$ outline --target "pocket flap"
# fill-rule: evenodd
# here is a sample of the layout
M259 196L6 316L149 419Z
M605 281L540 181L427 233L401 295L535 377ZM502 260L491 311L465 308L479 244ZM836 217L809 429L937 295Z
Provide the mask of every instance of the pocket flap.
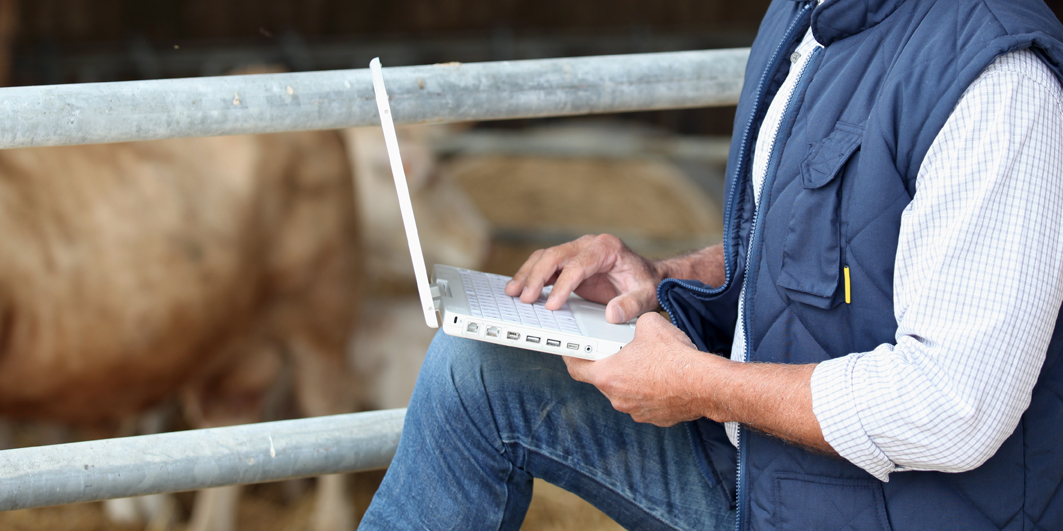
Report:
M777 281L778 286L785 289L792 300L825 309L833 308L843 299L837 295L841 271L842 237L840 225L841 176L845 171L845 164L853 158L861 144L863 127L838 121L831 134L811 147L801 166L803 188L794 197L787 235L784 241L781 272Z
M856 149L861 145L863 128L855 125L839 122L834 130L828 137L812 146L801 167L803 187L807 189L814 189L822 187L832 180L838 173L840 169Z

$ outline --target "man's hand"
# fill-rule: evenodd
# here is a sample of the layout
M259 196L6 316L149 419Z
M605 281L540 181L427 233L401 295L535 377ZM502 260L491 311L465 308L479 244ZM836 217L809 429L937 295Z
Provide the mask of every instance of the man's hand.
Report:
M612 356L596 361L564 357L570 373L574 379L593 384L609 399L615 409L631 415L635 421L666 427L682 422L707 416L706 404L702 395L713 391L703 385L714 361L725 361L716 356L700 353L684 333L656 313L647 313L638 319L634 340Z
M633 252L616 237L604 234L596 236L584 236L574 241L533 253L507 285L505 291L508 296L519 296L522 302L531 303L538 298L544 286L554 284L546 304L548 310L557 310L565 303L572 292L588 300L606 304L606 319L613 324L622 323L657 308L656 288L664 276L653 263Z
M631 415L634 420L664 427L703 417L720 422L734 421L821 453L837 455L824 438L812 408L810 381L815 366L759 363L739 363L714 355L700 352L681 331L656 313L648 313L639 318L634 339L615 355L596 361L565 357L569 372L574 379L593 384L608 398L615 409Z

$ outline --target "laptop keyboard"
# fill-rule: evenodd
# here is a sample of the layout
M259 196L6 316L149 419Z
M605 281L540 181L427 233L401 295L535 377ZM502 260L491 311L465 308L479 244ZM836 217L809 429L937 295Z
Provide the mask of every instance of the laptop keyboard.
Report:
M560 310L552 311L545 309L546 293L542 294L536 301L530 304L521 302L518 298L509 296L504 293L505 285L511 277L475 271L459 269L460 278L464 287L472 316L497 319L510 323L542 328L548 330L580 334L581 333L567 302Z

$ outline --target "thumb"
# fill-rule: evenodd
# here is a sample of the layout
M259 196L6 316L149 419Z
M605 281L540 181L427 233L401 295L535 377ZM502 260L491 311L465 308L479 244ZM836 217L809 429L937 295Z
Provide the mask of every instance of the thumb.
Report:
M639 317L635 333L636 340L647 338L657 342L677 341L682 344L693 348L698 349L687 334L669 322L667 318L656 312L648 312Z
M656 293L652 290L636 290L619 295L608 302L606 310L606 317L608 322L615 324L619 324L624 323L649 311L656 305Z
M587 383L591 381L591 373L593 370L595 362L578 358L563 356L564 363L565 362L570 375L574 380Z

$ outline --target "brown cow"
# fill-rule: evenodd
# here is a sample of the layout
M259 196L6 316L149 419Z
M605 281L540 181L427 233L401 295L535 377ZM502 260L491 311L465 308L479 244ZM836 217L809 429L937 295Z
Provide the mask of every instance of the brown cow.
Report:
M50 419L75 424L115 422L137 414L166 397L181 393L187 415L200 427L258 421L264 395L284 366L291 366L296 397L304 415L323 415L350 411L352 394L343 354L357 310L360 269L357 250L358 233L349 167L341 140L334 131L275 135L188 139L124 144L0 151L0 377L0 414L13 418ZM318 529L342 529L351 525L340 478L332 477L320 488ZM220 517L195 514L195 529L232 529L232 509ZM197 502L196 513L234 495L228 488Z

